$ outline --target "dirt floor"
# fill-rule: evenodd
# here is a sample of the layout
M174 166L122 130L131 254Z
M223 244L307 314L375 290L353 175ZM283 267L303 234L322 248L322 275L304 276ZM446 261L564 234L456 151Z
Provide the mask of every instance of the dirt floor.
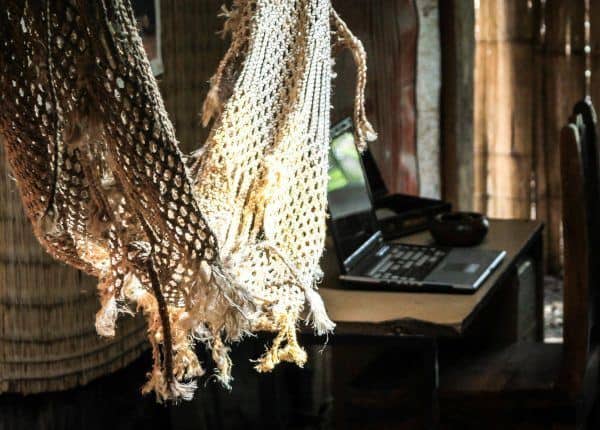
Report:
M563 330L563 287L562 279L548 276L545 277L544 306L544 336L546 342L562 342Z

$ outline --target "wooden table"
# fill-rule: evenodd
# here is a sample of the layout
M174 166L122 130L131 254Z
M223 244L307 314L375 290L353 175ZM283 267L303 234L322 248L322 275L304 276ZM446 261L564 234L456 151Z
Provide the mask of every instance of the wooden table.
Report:
M516 274L518 263L528 259L533 262L535 273L535 293L533 297L535 318L535 338L541 340L543 336L543 299L542 224L534 221L510 220L491 220L490 230L485 240L479 248L505 250L507 254L503 262L473 295L346 290L341 288L334 270L334 255L328 254L326 281L320 290L330 317L338 324L333 339L334 363L340 363L348 375L334 382L334 395L348 393L343 384L356 375L358 369L348 370L353 366L347 363L355 358L366 345L392 340L396 344L419 342L424 351L423 362L429 370L425 377L429 386L431 403L426 409L429 421L426 426L434 429L437 424L438 350L437 343L439 338L460 338L470 331L475 331L479 321L485 321L487 312L494 318L487 318L489 336L511 342L518 340L517 328L519 287ZM418 244L432 244L433 240L427 231L402 238L400 242ZM340 402L336 401L337 420L341 420ZM368 360L357 360L364 365Z

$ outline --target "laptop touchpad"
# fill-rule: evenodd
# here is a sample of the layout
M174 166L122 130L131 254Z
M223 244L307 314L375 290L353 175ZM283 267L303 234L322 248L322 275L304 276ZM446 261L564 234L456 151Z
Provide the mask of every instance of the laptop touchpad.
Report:
M471 274L475 273L479 270L480 266L479 264L471 263L449 262L442 267L442 271L451 272L459 272Z

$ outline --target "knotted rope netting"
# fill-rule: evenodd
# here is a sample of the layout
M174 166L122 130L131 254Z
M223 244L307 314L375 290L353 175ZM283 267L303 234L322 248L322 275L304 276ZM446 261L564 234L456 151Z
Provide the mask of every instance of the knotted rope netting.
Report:
M324 246L329 128L332 28L336 44L350 47L358 66L355 123L359 147L375 135L364 114L363 99L366 72L364 50L330 6L329 0L235 0L231 11L225 9L225 32L231 32L231 45L213 78L202 116L206 125L215 117L209 139L201 149L187 158L181 152L137 31L132 10L127 0L0 1L0 132L4 135L9 162L35 233L41 244L56 258L98 277L101 308L96 317L96 329L100 335L114 335L117 315L141 310L147 317L149 339L153 348L154 366L144 390L155 391L159 399L190 399L196 386L195 378L205 373L193 349L198 340L211 350L218 378L228 387L231 367L227 346L247 333L263 330L276 332L275 339L255 365L258 371L270 371L280 360L303 364L307 356L296 340L296 326L308 302L308 314L317 333L324 334L334 329L315 287L320 278L319 260Z

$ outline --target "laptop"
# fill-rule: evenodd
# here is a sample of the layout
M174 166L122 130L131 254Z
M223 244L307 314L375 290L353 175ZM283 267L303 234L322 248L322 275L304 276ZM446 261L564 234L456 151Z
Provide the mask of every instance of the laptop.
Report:
M364 151L360 154L367 182L371 195L377 221L385 240L390 240L428 229L429 225L435 216L441 213L451 212L452 208L450 203L441 200L399 193L390 193L369 147L366 147ZM352 118L346 118L334 127L341 129L352 127Z
M346 120L331 129L331 142L329 156L329 180L328 184L329 228L336 249L340 270L340 279L345 287L368 290L409 291L461 293L473 293L479 288L492 271L498 267L506 255L505 251L474 248L450 248L434 246L423 246L385 241L378 225L362 160L355 144L352 122Z

